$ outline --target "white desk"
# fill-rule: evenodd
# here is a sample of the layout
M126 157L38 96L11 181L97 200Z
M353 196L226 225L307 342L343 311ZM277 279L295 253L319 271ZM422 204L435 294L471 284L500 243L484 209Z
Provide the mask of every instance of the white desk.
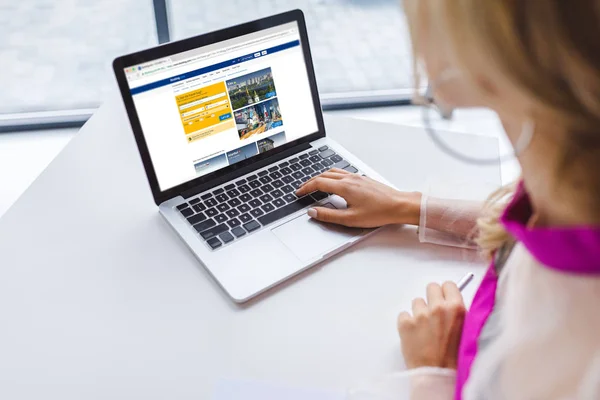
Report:
M408 306L412 297L423 294L427 281L458 279L466 272L474 269L480 279L485 266L465 263L460 250L419 244L412 228L389 228L330 261L242 308L229 302L159 216L151 198L139 157L121 103L115 97L101 108L0 221L0 399L210 399L214 383L221 378L249 378L294 385L340 389L403 366L394 324L397 313ZM428 177L457 177L500 182L499 168L471 168L440 154L418 129L349 119L327 118L328 132L402 189L417 190ZM452 140L467 140L481 152L497 153L496 139L456 134ZM465 294L469 300L476 285L471 285Z

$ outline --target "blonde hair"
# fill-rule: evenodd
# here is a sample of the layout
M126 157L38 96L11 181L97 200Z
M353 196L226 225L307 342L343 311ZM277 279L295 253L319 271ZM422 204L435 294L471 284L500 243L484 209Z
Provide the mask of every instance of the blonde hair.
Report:
M516 92L530 103L531 112L564 126L568 134L558 138L562 151L562 161L555 174L569 179L573 188L585 187L589 195L588 204L595 210L600 193L600 43L600 0L579 0L575 2L560 0L527 1L511 0L483 1L479 0L403 0L412 40L416 86L420 85L422 53L419 22L422 22L448 40L444 45L448 52L448 62L461 70L472 85L489 104L494 104L495 97L491 88L483 84L479 71L473 71L473 65L483 65L503 78ZM485 255L491 256L495 250L511 239L498 220L516 186L512 184L492 194L486 204L484 216L478 221L479 231L477 241ZM580 163L572 163L576 158Z

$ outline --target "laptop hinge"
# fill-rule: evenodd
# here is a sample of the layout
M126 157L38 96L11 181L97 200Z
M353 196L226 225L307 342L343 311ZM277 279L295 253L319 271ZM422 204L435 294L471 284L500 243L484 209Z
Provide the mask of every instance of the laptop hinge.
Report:
M255 170L260 169L299 152L309 149L311 146L309 142L307 142L276 154L272 157L262 160L228 174L222 176L197 186L187 191L181 193L181 196L186 199L209 189L235 179L238 177L245 175Z

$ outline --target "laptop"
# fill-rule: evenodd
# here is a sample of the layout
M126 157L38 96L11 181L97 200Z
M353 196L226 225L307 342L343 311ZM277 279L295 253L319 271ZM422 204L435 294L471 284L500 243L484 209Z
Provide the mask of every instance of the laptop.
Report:
M299 10L292 11L123 56L114 60L113 67L154 199L160 213L219 285L234 302L242 303L353 245L374 231L325 224L309 219L306 209L316 205L341 209L346 208L346 202L339 196L318 192L299 198L294 194L301 184L334 166L384 182L382 177L326 135L303 13Z

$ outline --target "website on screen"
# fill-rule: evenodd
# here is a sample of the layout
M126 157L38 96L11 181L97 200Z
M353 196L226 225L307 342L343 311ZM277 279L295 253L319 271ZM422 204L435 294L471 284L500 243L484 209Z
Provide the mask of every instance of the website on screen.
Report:
M317 121L297 24L294 22L124 69L161 191L165 190L270 150L318 130Z

